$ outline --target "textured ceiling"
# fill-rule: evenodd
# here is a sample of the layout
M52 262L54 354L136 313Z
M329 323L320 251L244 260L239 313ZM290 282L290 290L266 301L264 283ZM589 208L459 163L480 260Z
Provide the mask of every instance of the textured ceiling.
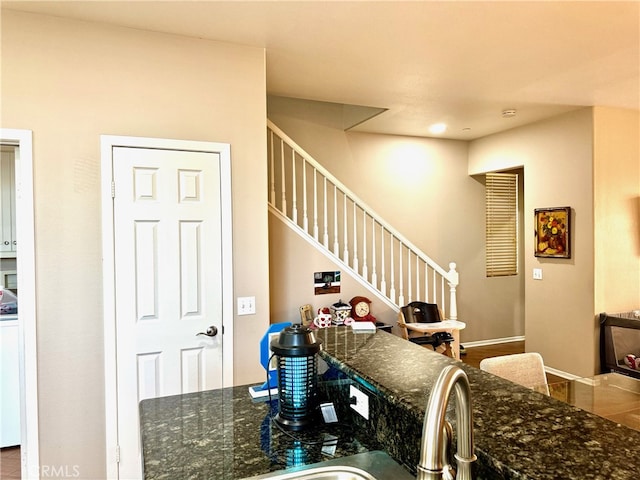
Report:
M450 125L443 138L473 139L585 106L596 105L640 109L640 3L636 1L619 2L541 1L526 2L444 1L304 1L300 2L270 1L139 1L131 2L94 1L38 2L2 2L2 7L266 48L268 93L273 96L325 102L340 115L352 115L355 105L379 109L383 112L352 128L357 131L428 136L428 125L439 121ZM503 109L517 109L517 116L506 119L500 115ZM300 108L299 100L287 108ZM277 106L285 106L281 97Z

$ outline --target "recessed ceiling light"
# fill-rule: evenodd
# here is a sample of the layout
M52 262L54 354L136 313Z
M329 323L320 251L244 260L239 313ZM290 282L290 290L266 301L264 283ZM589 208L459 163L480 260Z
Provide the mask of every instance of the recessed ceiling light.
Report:
M447 128L446 124L442 123L436 123L438 124L434 124L429 127L429 132L433 134L441 134L445 132Z

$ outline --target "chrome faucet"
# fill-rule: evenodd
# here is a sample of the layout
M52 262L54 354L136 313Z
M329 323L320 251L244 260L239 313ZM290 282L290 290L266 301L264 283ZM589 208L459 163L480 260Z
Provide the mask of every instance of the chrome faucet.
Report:
M477 458L474 453L473 436L473 422L470 387L468 379L464 371L459 366L451 365L443 369L434 386L428 402L423 425L420 459L417 469L417 480L432 480L450 478L465 480L472 480L472 464ZM457 466L457 473L448 460L449 443L451 439L451 426L445 416L451 392L455 387L456 394L456 423L457 451L455 455Z

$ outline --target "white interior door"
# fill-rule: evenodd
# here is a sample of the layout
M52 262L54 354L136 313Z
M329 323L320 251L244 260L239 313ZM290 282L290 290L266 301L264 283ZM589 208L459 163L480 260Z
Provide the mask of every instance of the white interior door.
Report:
M117 405L119 456L118 477L132 479L141 477L141 451L139 437L139 403L142 399L220 388L223 384L223 359L222 338L223 316L223 273L220 158L219 153L123 147L115 147L113 152L114 207L113 211L114 247L117 386Z

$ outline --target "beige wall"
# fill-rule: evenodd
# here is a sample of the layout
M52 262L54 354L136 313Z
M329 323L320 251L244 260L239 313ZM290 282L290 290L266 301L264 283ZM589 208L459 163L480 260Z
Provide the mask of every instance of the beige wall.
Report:
M640 308L640 112L636 111L597 107L594 110L594 234L595 250L595 312L615 313L628 311Z
M257 315L235 319L235 383L261 382L258 349L246 348L247 343L257 345L268 323L268 229L266 205L265 69L264 50L195 39L92 24L2 10L2 127L33 130L34 146L35 205L40 442L41 465L78 465L83 478L105 477L104 400L100 184L100 134L188 139L231 143L232 155L235 295L256 295Z
M638 112L605 108L584 108L547 120L480 139L466 145L461 142L349 133L330 127L328 122L307 120L282 114L270 114L270 118L299 144L412 241L444 266L451 260L458 262L461 279L459 293L460 319L469 323L463 334L463 341L489 340L526 334L526 350L542 352L548 367L580 376L591 375L599 369L597 314L603 311L614 312L635 309L640 306L640 167ZM509 170L522 167L524 187L522 225L523 247L521 275L516 279L484 279L484 222L484 190L480 182L485 172ZM572 210L572 259L547 259L533 256L533 212L536 207L570 206ZM431 235L429 220L441 226L446 218L464 218L454 226L454 234ZM543 281L532 280L532 268L543 269ZM417 154L418 162L404 170L412 152ZM288 254L286 259L271 258L272 269L277 262L292 261ZM468 161L467 172L457 170ZM476 176L479 181L474 185L468 175ZM271 297L278 304L284 299Z
M314 317L320 307L328 307L341 300L346 303L356 295L363 295L372 300L371 313L377 320L392 325L396 320L396 313L385 303L376 299L366 288L338 263L328 258L318 250L310 246L308 242L290 228L275 214L269 214L269 232L270 242L274 247L270 256L270 267L271 323L287 322L300 322L299 305L310 304L313 308ZM313 272L341 271L341 293L315 295Z
M467 142L347 132L329 126L323 121L296 118L277 112L269 112L270 119L374 210L423 251L446 269L451 261L457 262L460 277L458 296L458 317L468 325L461 335L462 341L489 340L524 335L524 311L522 301L522 277L487 279L485 275L484 224L484 184L469 176L467 170ZM306 268L310 277L314 270L305 267L304 254L296 258L290 252L279 247L271 249L271 281L275 281L273 275L279 265L296 265L298 270ZM287 298L272 291L272 307L274 311L290 308L279 304ZM289 297L304 297L307 288L290 281L293 289Z
M586 376L593 374L597 367L596 332L594 325L594 253L593 230L593 130L592 109L581 109L549 120L514 129L471 142L469 153L469 173L474 174L518 166L524 166L524 217L525 233L524 254L526 341L526 350L541 352L547 366L577 375ZM533 214L535 208L557 207L570 206L572 210L572 259L553 259L534 257ZM542 268L543 281L532 280L532 268Z

